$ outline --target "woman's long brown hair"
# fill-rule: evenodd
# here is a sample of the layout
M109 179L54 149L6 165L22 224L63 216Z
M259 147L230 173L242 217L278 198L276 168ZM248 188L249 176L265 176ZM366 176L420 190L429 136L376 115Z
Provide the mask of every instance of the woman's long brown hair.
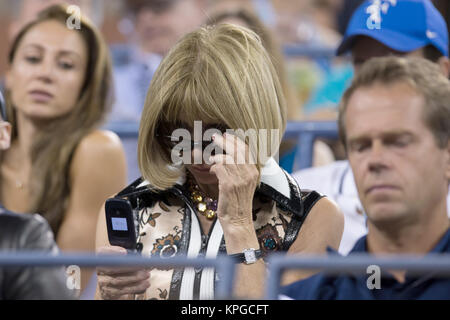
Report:
M75 31L80 33L86 44L88 51L88 61L83 85L76 105L69 114L54 120L36 136L32 144L31 154L32 170L29 178L30 186L30 205L28 211L39 213L45 217L56 235L63 220L67 207L70 194L70 165L75 151L82 138L91 132L101 124L112 103L112 82L111 78L112 68L108 48L99 31L90 21L82 17L80 23L81 28ZM25 34L35 26L45 21L54 20L65 24L71 16L65 5L54 5L41 12L35 20L25 26L14 39L9 54L9 64L12 65L18 47ZM7 104L8 118L13 127L12 142L20 135L17 127L15 107L12 103L8 89L5 93Z

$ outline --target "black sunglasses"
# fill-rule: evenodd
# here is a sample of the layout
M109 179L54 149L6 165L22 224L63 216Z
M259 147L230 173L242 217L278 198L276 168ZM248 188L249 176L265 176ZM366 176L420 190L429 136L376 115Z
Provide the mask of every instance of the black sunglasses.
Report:
M213 142L211 141L196 141L188 139L180 139L180 137L175 136L157 135L158 138L162 138L164 140L164 144L171 148L172 149L176 147L183 149L189 146L191 147L191 150L195 148L199 148L201 146L202 150L203 150L209 145Z
M210 145L213 143L212 139L208 140L196 141L182 137L169 135L165 134L156 134L156 137L160 139L160 140L167 148L172 149L176 148L182 151L182 150L190 147L190 150L193 150L195 148L199 148L203 151ZM214 130L218 133L222 134L226 132L227 128L220 126L208 128L205 130Z

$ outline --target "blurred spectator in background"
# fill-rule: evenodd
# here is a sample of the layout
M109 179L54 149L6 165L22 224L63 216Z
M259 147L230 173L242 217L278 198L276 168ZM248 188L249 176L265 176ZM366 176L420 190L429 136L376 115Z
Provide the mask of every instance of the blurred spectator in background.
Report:
M228 9L216 10L211 14L208 15L207 25L213 25L223 23L229 23L244 26L255 32L261 39L263 46L268 52L279 78L287 104L287 120L290 121L301 120L302 114L301 105L293 94L292 89L287 74L284 57L280 44L276 40L272 30L267 27L259 18L258 16L249 10L242 7L236 7Z
M332 61L334 51L342 36L338 31L337 16L343 6L344 0L304 1L288 1L278 0L270 1L260 0L254 2L258 4L270 2L273 8L273 16L262 10L258 10L260 15L264 15L271 25L284 49L288 81L291 85L295 98L302 107L302 120L333 120L337 119L336 106L341 96L353 75L352 66L347 59L336 59ZM340 154L334 150L334 142L321 138L315 141L313 153L312 166L323 166L339 158ZM290 147L280 158L280 164L286 171L291 172L299 169L297 160L299 156L297 147Z
M8 109L8 118L13 127L11 148L3 154L0 164L0 199L7 209L17 212L37 212L47 219L56 237L58 246L64 251L95 251L95 228L99 209L107 197L122 188L126 183L126 167L124 154L119 138L111 132L97 130L108 112L112 97L111 65L107 46L99 32L90 21L82 17L79 30L67 28L66 22L70 16L65 6L55 5L40 13L38 17L21 29L12 43L9 54L5 96ZM90 277L90 272L84 270L81 275L83 289Z
M3 29L3 35L0 35L1 40L3 40L8 44L12 42L21 28L34 19L40 11L54 4L60 4L75 5L79 7L81 14L96 17L96 21L100 23L99 18L100 14L103 1L77 0L0 0L1 10L5 10L5 12L0 12L8 19L5 19L7 28ZM6 50L7 46L1 48L0 57L1 58L0 65L1 68L0 73L0 85L1 89L4 89L4 80L3 75L5 64L7 51Z
M113 59L116 100L108 120L109 123L117 123L121 125L127 123L135 126L139 124L143 107L150 82L162 58L181 37L203 23L205 15L206 0L124 0L126 17L121 23L123 29L123 25L128 25L123 21L128 21L129 28L128 32L129 42L111 46L111 51ZM137 159L137 137L122 138L128 163L128 182L134 181L141 175L138 168Z
M398 3L386 1L384 3L371 0L367 2L356 11L352 17L344 38L337 51L338 56L350 51L356 73L363 63L371 58L380 56L393 55L399 56L403 55L423 57L439 64L444 74L448 76L450 69L448 57L448 32L446 22L430 0L409 0Z
M338 49L338 54L342 54L350 51L357 71L361 64L373 57L390 55L423 57L438 64L443 74L448 77L449 73L448 44L448 33L446 23L440 14L429 0L407 0L394 2L386 1L379 2L371 0L365 2L355 11L349 24L344 38ZM319 168L305 169L297 172L293 175L304 187L313 189L327 195L336 201L343 211L345 216L345 223L344 232L339 251L344 254L348 253L357 239L367 232L365 215L357 193L352 172L348 161L338 161L332 164ZM450 200L448 212L450 216Z
M450 34L450 1L446 0L432 0L432 1L434 5L439 11L443 17L446 22L448 31ZM449 49L450 51L450 47L449 45Z
M339 33L338 22L339 13L344 9L344 0L312 0L291 2L280 0L273 0L274 7L278 17L275 29L283 44L292 51L310 52L311 54L303 57L295 54L289 56L288 63L290 80L296 89L296 94L303 106L304 115L310 120L335 120L337 116L336 107L342 94L353 76L352 68L346 59L332 59L332 54L343 36Z
M268 3L271 11L272 9L271 4L271 0L208 0L207 4L208 16L221 12L240 10L243 9L259 16L259 7ZM264 23L268 23L265 20Z
M338 14L337 19L338 30L341 35L344 35L346 31L349 22L354 12L365 0L342 0L345 2L344 3L340 10Z
M133 25L133 31L130 35L130 42L125 45L112 46L112 51L114 66L114 75L116 91L116 100L110 118L111 122L139 122L146 95L147 90L153 75L162 58L180 38L200 25L205 19L206 0L125 0L125 5Z
M279 36L282 43L287 44L301 44L310 45L314 43L329 46L337 45L340 40L340 36L337 30L334 17L339 10L342 4L342 0L316 0L296 1L272 0L273 6L278 18L276 19L275 30Z

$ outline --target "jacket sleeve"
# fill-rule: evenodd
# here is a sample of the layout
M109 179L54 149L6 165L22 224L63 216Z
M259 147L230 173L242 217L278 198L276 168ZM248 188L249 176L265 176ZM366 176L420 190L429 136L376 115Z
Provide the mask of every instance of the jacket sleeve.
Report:
M66 284L67 278L63 265L56 267L13 267L4 269L4 281L2 291L3 299L12 300L60 300L75 299L74 293L69 290ZM58 253L58 249L54 240L53 234L48 224L43 218L38 215L33 215L17 224L10 240L12 240L10 250L17 251L37 251L51 253Z

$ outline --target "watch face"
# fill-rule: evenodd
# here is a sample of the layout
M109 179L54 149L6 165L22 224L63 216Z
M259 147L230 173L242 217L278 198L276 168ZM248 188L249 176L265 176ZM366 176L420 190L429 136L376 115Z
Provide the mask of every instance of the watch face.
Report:
M255 250L249 249L251 250L246 250L244 251L245 261L246 264L251 264L256 262L257 260L255 252Z

